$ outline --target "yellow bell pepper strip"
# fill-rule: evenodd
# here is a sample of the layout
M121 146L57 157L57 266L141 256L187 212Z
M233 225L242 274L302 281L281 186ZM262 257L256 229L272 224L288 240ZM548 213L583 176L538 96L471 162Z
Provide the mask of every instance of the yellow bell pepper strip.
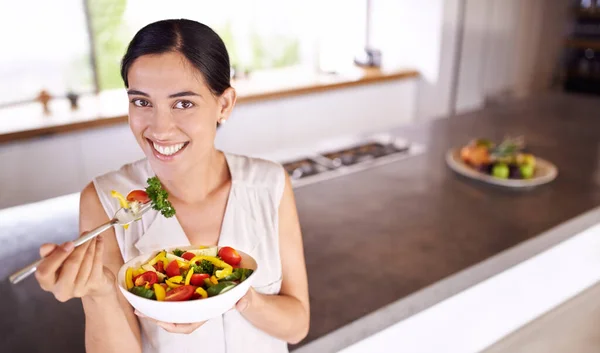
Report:
M166 253L163 249L163 251L159 252L156 256L149 261L148 264L152 265L152 266L156 264L157 262L162 261L165 269L168 266L169 262L169 261L166 257Z
M233 270L232 266L221 260L216 257L199 255L192 258L188 263L195 263L198 261L205 260L210 262L217 267L222 268L222 270L217 270L215 273L216 277L219 279L223 278L231 274Z
M164 301L165 295L166 297L166 292L164 288L159 284L154 284L153 287L157 301Z
M207 298L208 296L207 292L206 291L206 290L201 287L199 287L196 289L196 293L200 295L203 298Z
M126 271L126 284L127 290L129 290L134 287L133 280L133 268L129 267L128 268Z
M232 274L233 269L230 267L228 268L223 268L225 269L215 271L215 274L218 279L224 278Z
M187 273L185 281L185 285L189 285L193 274L194 274L194 272L193 268L190 268Z
M117 198L119 202L121 207L126 209L130 208L129 202L126 199L122 194L115 190L112 190L111 192L111 196ZM129 225L129 224L122 226L125 228L123 229L128 229Z
M111 196L117 198L119 202L121 207L124 208L128 209L130 207L129 203L126 199L122 194L115 190L112 190L111 192Z
M181 268L185 270L189 269L189 265L190 266L188 262L185 262L177 260L177 261L179 268Z
M174 283L178 283L178 284L182 283L184 279L183 278L182 276L174 276L167 279Z
M133 274L134 277L138 276L143 273L148 272L142 268L138 268L140 269L135 270Z
M210 281L214 284L215 284L215 285L219 283L216 277L214 275L210 277Z
M164 250L160 252L157 255L149 261L148 264L153 265L157 263L157 262L162 260L166 256L166 252Z
M207 246L202 245L198 247L200 248L198 249L205 249L209 247Z
M165 282L169 288L176 288L181 286L181 284L178 284L173 282L169 279L165 280ZM180 275L179 277L181 277Z

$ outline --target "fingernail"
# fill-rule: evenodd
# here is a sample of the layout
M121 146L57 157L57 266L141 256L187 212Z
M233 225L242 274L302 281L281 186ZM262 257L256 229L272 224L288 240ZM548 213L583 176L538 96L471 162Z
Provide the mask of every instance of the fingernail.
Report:
M239 301L237 305L237 310L241 312L242 311L243 311L247 308L248 304L248 301L244 299L243 299Z
M65 252L69 252L73 250L74 248L74 243L69 241L70 242L65 242L62 246L62 247Z

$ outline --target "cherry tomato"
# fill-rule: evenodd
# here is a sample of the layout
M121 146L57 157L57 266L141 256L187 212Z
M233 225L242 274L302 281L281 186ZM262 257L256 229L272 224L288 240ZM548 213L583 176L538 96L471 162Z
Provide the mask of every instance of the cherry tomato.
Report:
M133 280L135 286L143 286L147 284L149 285L153 285L153 284L158 282L158 277L156 273L152 271L148 271L141 274L135 277Z
M137 201L143 204L144 204L150 201L150 199L146 191L142 190L133 190L128 194L126 198L129 202L133 201Z
M185 252L185 253L181 255L181 257L189 261L190 260L194 257L197 256L193 253L189 252Z
M181 275L180 271L179 266L176 260L174 260L170 262L165 270L166 270L166 274L168 277L172 277Z
M166 292L165 301L185 301L191 299L196 289L196 287L189 285L183 285Z
M230 247L223 247L219 250L218 255L221 259L227 263L232 266L234 266L238 265L241 261L241 257L238 252L234 249Z
M165 273L164 264L162 261L158 261L157 263L153 265L156 271L164 274Z
M190 281L190 284L194 286L202 286L204 283L204 279L211 277L209 276L211 275L207 274L201 273L203 274L193 274Z

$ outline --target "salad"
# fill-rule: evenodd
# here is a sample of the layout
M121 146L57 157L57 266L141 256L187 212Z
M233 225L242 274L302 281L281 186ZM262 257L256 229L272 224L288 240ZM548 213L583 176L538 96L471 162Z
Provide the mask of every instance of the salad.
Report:
M166 190L164 190L160 181L156 176L147 179L148 186L143 190L139 189L130 191L125 198L122 194L115 190L111 190L111 196L116 198L119 202L122 208L131 209L134 213L138 213L141 206L151 201L153 209L160 211L162 215L168 218L174 216L176 212L168 199L168 194ZM124 228L127 229L129 225L125 225Z
M128 291L138 296L157 301L185 301L209 298L226 292L245 280L255 271L251 269L238 267L242 258L235 249L230 247L222 247L218 251L216 247L200 247L199 249L183 250L176 249L169 252L163 250L156 253L152 259L137 268L129 267L125 273L125 283Z
M467 145L462 147L460 151L460 157L463 162L476 169L491 176L502 179L529 179L533 177L536 169L536 158L531 154L524 152L524 143L522 139L516 138L505 138L501 143L497 144L487 139L477 139L473 140Z

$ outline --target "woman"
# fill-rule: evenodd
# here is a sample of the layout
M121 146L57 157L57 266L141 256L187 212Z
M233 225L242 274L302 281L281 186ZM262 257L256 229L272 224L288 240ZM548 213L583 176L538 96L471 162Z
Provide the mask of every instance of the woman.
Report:
M80 232L85 232L108 220L118 208L118 203L109 195L112 189L127 191L145 188L147 178L156 175L169 193L169 199L176 211L176 217L166 218L153 209L128 228L117 227L74 250L72 241L62 245L44 244L39 251L45 259L36 272L36 278L43 289L53 293L60 302L80 297L85 311L87 352L262 352L287 352L287 343L297 343L306 336L309 325L308 291L302 241L292 188L288 176L280 165L269 161L221 152L213 146L217 125L226 121L236 103L236 92L230 85L230 65L227 51L220 37L205 25L190 20L166 20L153 23L141 29L132 40L123 59L121 72L129 98L129 126L146 157L96 178L82 190L80 202ZM115 275L124 262L140 254L163 248L188 244L199 245L228 245L251 254L261 264L254 285L233 309L219 317L201 323L177 324L154 321L133 310L114 284Z

